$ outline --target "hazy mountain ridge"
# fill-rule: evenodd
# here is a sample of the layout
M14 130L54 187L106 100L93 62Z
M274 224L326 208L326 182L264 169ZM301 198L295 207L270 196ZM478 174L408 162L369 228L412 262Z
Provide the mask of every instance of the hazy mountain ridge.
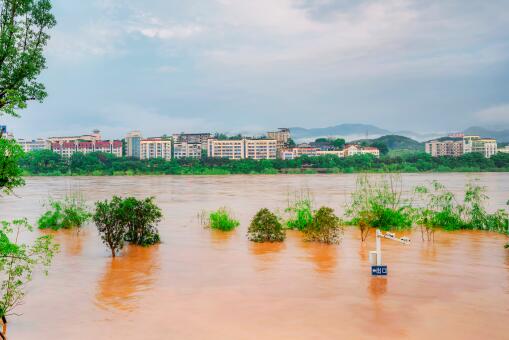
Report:
M307 141L311 141L317 138L326 137L336 137L343 138L348 141L367 139L375 139L383 136L394 135L406 137L414 140L418 142L422 142L441 137L447 136L447 132L418 133L411 131L391 131L368 124L338 124L340 125L320 128L310 128L294 127L290 128L293 139L300 142ZM467 134L479 135L483 137L489 137L497 139L498 142L509 142L509 129L498 131L475 126L462 131Z
M369 144L378 143L382 143L386 145L389 150L403 150L420 151L424 151L424 144L413 139L404 136L396 135L386 135L381 137L373 139L364 139L353 141L353 143L361 143L365 142Z

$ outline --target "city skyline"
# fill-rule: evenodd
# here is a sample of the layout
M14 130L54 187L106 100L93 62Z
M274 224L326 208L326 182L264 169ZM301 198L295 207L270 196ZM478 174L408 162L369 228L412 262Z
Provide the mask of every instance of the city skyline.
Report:
M479 3L472 1L428 2L425 6L416 1L250 1L205 1L195 2L112 0L86 2L58 1L53 4L58 22L47 50L48 68L41 76L49 95L43 104L31 103L28 109L20 112L23 119L0 116L1 125L5 124L20 137L29 138L78 133L98 128L109 138L120 137L128 130L142 130L148 135L187 131L240 132L266 131L278 126L323 127L346 123L372 124L391 131L410 130L419 133L460 131L471 126L496 127L500 129L509 127L509 94L506 90L509 79L509 4L502 1Z

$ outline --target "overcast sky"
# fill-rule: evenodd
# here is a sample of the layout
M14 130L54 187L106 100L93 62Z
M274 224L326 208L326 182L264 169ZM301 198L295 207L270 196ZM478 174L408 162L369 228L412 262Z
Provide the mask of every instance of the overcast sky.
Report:
M349 123L367 123L391 130L411 130L419 132L460 130L472 125L509 129L509 1L432 0L426 1L288 0L54 0L54 12L58 22L47 50L48 68L41 77L50 95L43 104L32 103L19 119L0 117L19 138L82 133L98 127L106 137L122 137L128 130L139 129L148 135L188 131L250 131L289 126L318 127Z

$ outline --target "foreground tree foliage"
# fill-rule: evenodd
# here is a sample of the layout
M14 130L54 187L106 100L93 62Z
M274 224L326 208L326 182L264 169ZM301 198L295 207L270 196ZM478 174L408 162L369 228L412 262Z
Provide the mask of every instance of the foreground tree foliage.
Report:
M19 161L24 153L21 147L14 140L10 140L0 137L0 191L6 194L10 194L14 188L24 185L24 181L22 177L23 171L19 165Z
M39 218L37 222L40 229L47 229L49 228L54 230L76 228L81 228L83 224L87 222L92 216L87 207L84 199L82 195L78 193L73 193L68 195L62 200L50 200L47 205L49 209Z
M315 213L312 222L308 228L304 230L305 239L308 241L320 242L330 244L335 244L340 242L343 230L340 223L340 219L334 213L333 209L328 207L322 207L317 211Z
M32 229L25 219L10 222L2 221L0 224L0 270L1 276L0 291L0 317L4 317L11 314L14 309L22 303L25 295L25 287L32 279L33 271L38 267L42 267L46 275L48 269L55 254L58 250L58 245L54 244L51 236L43 236L36 238L32 244L19 243L19 234L24 231L32 231Z
M281 242L285 240L286 235L282 225L279 221L276 215L264 207L263 209L259 210L252 220L248 230L248 237L250 241L257 242Z
M106 200L101 202L96 202L96 210L93 219L97 227L102 240L110 248L113 258L121 250L126 242L133 244L144 246L152 245L160 242L160 237L156 225L161 220L162 216L160 208L155 205L152 197L141 200L131 197L123 199L115 195L110 201Z
M45 66L46 62L43 51L49 39L48 31L57 23L51 12L51 2L47 0L0 0L0 112L15 116L19 115L16 110L25 108L28 101L33 100L41 101L47 96L44 85L36 80Z

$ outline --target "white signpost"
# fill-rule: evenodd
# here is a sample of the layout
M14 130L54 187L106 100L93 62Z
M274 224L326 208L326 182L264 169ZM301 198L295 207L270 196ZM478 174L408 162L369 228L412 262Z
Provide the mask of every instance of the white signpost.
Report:
M386 276L388 273L387 266L382 264L381 238L385 238L405 244L410 244L410 239L406 237L397 238L394 233L388 233L384 234L378 229L376 229L376 251L370 251L369 255L369 259L371 264L371 269L372 275L377 276Z

